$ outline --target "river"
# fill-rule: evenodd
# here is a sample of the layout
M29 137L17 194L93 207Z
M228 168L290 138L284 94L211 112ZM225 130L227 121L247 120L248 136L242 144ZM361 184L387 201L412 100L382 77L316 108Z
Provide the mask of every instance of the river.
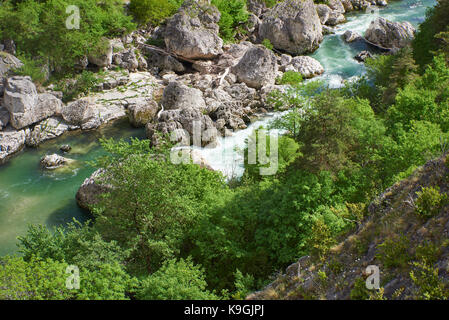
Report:
M76 206L75 195L82 182L95 170L86 163L102 154L98 139L102 137L122 138L127 139L131 137L144 138L144 130L131 128L126 120L115 122L96 131L80 133L76 132L65 134L61 137L42 144L39 148L23 150L0 168L0 256L16 252L17 237L25 234L29 224L42 224L50 227L63 225L75 218L80 221L88 220L88 214ZM409 21L416 27L424 20L426 8L435 5L435 0L404 0L393 1L387 7L364 13L356 12L347 15L347 23L337 26L335 35L327 35L318 50L311 55L323 64L325 72L320 78L334 87L340 86L343 80L361 76L365 72L364 65L352 59L356 54L365 48L363 44L347 44L340 37L347 29L363 34L369 25L378 15L393 21ZM243 158L239 150L243 150L245 140L255 127L268 124L272 116L252 123L247 129L237 132L231 137L220 139L218 147L210 150L199 150L204 158L214 169L222 171L227 176L233 175L240 176L243 172ZM63 170L48 172L39 168L39 161L43 155L59 152L59 147L64 144L70 144L73 149L67 156L75 160L75 164Z

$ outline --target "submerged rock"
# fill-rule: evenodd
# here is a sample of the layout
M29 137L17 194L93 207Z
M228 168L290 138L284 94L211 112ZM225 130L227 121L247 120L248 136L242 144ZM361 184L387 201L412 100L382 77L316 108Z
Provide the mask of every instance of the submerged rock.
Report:
M402 48L409 44L414 38L415 28L408 22L391 22L381 17L371 22L369 27L365 33L365 38L370 42L381 47L391 49L395 49Z
M316 50L323 39L321 22L312 0L286 0L279 3L263 16L261 24L259 27L259 34L262 39L269 39L275 48L286 51L291 54L298 55Z
M362 51L353 58L360 62L364 62L369 58L373 58L373 56L369 51L363 50L365 51Z
M61 151L67 153L71 151L72 147L70 145L66 144L64 146L63 144L60 148Z
M53 170L61 167L68 163L70 160L64 157L60 156L56 154L51 154L53 155L47 155L42 158L40 162L41 166L45 169L49 170Z

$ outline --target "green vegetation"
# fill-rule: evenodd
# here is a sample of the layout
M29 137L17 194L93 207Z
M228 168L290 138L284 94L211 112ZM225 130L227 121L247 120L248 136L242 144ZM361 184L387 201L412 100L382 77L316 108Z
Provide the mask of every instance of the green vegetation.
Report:
M447 300L449 297L449 289L448 284L442 281L439 276L439 270L436 268L434 268L425 261L415 262L413 264L414 270L410 271L410 276L414 284L418 289L416 294L416 298L426 300Z
M269 49L269 50L273 50L274 48L274 47L269 39L265 39L262 41L262 45Z
M276 79L277 84L282 85L287 85L285 84L292 85L296 85L302 82L304 80L303 79L302 75L298 72L293 71L289 70L284 73L281 78Z
M176 13L183 1L181 0L131 0L130 3L129 9L135 20L140 24L145 24L149 23L153 25L158 25L162 23L165 19L171 16Z
M440 194L440 190L439 187L423 187L421 191L417 192L416 208L416 212L421 216L425 218L431 217L440 213L441 209L448 203L448 198L447 194Z
M55 89L63 92L63 97L64 103L75 99L82 95L86 95L91 92L95 91L95 87L100 84L103 78L101 72L95 73L85 70L78 74L71 74L67 75L63 78L58 80L56 83Z
M384 267L391 268L396 267L403 268L407 266L410 259L410 254L409 256L408 250L410 246L410 240L406 236L400 235L402 236L392 238L385 240L382 244L378 245L379 252L376 256L382 263Z
M194 265L190 259L185 260L181 259L180 261L172 260L165 262L161 268L141 282L141 287L137 292L137 298L144 300L181 300L185 299L192 300L213 300L219 297L206 290L207 284L204 278L204 271Z
M248 20L249 14L246 8L246 0L212 0L211 3L216 6L219 10L221 15L219 23L220 31L220 35L225 42L236 42L236 35L245 33L244 27Z
M55 70L59 72L72 71L74 66L82 57L90 54L103 37L119 36L132 30L135 26L131 21L131 17L125 15L123 5L120 0L103 0L99 6L95 0L53 0L39 1L27 0L14 3L9 0L1 2L0 11L0 39L12 39L16 44L19 53L32 57L39 56L45 61L50 70ZM66 13L67 6L77 6L80 11L80 23L79 28L67 29L66 22L72 13Z
M447 35L437 20L449 11L442 1L429 14L428 22L421 28L414 45L393 56L381 56L368 62L369 78L339 89L331 89L319 82L304 83L297 73L286 72L280 82L291 85L284 91L273 91L267 101L277 110L289 110L269 127L280 129L278 170L275 175L261 176L259 171L268 165L251 164L246 150L245 172L241 180L227 183L221 174L193 164L175 164L170 161L169 143L152 148L147 140L118 141L102 140L105 154L92 165L107 169L101 178L108 189L92 208L94 220L86 224L72 223L64 230L32 226L18 244L23 257L3 257L0 263L0 299L185 299L243 298L249 293L264 286L270 277L305 255L310 255L313 263L330 266L327 270L316 269L319 293L302 293L302 297L319 297L347 265L336 259L336 244L357 227L358 236L345 242L359 256L374 248L376 258L390 272L409 274L417 290L416 297L427 299L447 298L447 288L435 268L445 244L433 240L431 221L447 204L446 188L424 187L416 195L407 193L416 202L403 197L390 205L399 211L386 212L379 224L370 204L386 188L407 177L418 167L442 153L449 138L449 72L445 40ZM101 7L91 0L76 0L93 22L61 40L58 11L63 7L53 0L38 2L28 0L14 4L8 1L0 9L0 28L3 37L13 37L22 52L47 58L51 66L69 65L85 54L106 35L120 35L134 26L115 1L107 1ZM238 38L247 17L245 2L240 0L226 1L212 0L221 12L220 33L226 42ZM178 2L133 1L131 8L138 23L160 24L173 11ZM86 71L72 84L62 81L58 87L70 98L94 89L98 76ZM339 287L352 287L350 299L385 299L383 290L370 295L359 275L352 283L338 282ZM413 243L414 239L401 234L407 223L413 226L421 221L415 212L429 220L428 230L421 230L432 242ZM79 266L82 284L79 292L64 290L65 268L69 265ZM41 62L26 60L25 67L17 72L36 74ZM62 46L49 46L47 24L57 31L54 37ZM436 34L442 41L423 41L423 35ZM249 139L256 139L263 128L258 128ZM266 140L267 150L273 142L271 137ZM17 25L17 29L5 28L7 24ZM383 196L390 201L388 190Z

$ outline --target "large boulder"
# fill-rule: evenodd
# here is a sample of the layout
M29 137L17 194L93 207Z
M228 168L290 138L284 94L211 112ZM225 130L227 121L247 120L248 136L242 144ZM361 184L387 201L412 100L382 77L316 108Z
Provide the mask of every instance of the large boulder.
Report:
M83 98L70 103L63 107L61 113L64 120L70 124L77 126L82 126L89 122L96 121L100 122L96 113L95 108L91 101L87 98ZM97 124L100 125L100 123Z
M178 138L176 142L178 142L182 140L183 144L194 144L202 147L215 145L218 134L213 122L209 116L196 109L189 108L185 109L168 110L161 112L159 119L159 123L148 123L146 129L147 137L151 140L153 144L158 144L158 139L160 135L157 135L156 132L164 135L168 134L172 134L171 139L174 133Z
M53 95L48 93L38 94L35 86L29 77L16 76L8 79L6 85L4 95L4 107L10 112L10 122L13 127L17 129L21 129L30 125L52 116L61 109L62 101Z
M19 68L23 65L21 61L14 56L6 52L0 51L0 98L3 94L4 88L4 83L8 74L10 70L13 70Z
M26 137L30 131L28 129L22 130L15 130L11 128L7 128L6 130L0 132L0 163L4 162L9 156L19 151L23 148L25 144Z
M305 78L311 78L320 75L324 73L324 69L320 62L313 58L308 56L298 56L293 58L289 64L285 67L285 71L292 71L299 72Z
M56 117L52 117L45 120L34 126L34 128L30 129L30 133L27 136L26 141L26 145L30 147L36 147L45 141L56 138L56 137L60 136L67 131L75 128L68 125L61 119Z
M277 59L273 52L261 45L250 47L240 60L237 65L232 68L232 72L237 76L238 81L245 83L248 87L259 89L265 86L274 84L278 69Z
M286 0L279 3L263 16L262 22L259 28L259 36L263 39L269 39L275 48L282 50L295 55L299 55L316 50L323 39L323 34L321 22L316 10L313 0Z
M374 44L383 47L383 48L394 49L402 48L409 44L414 38L415 28L408 22L391 22L381 17L371 22L369 27L365 33L365 39Z
M143 127L155 117L158 111L158 106L157 102L152 99L146 98L138 99L134 101L128 105L128 116L131 124L135 127Z
M177 13L173 17L168 20L165 30L165 42L167 50L183 57L193 59L208 59L216 57L222 53L223 40L218 36L219 28L218 23L220 19L220 13L216 7L209 4L204 0L199 1L187 0L183 4Z
M162 99L161 104L165 110L186 109L205 110L206 107L202 92L198 89L189 87L179 82L170 82L168 86L164 90Z

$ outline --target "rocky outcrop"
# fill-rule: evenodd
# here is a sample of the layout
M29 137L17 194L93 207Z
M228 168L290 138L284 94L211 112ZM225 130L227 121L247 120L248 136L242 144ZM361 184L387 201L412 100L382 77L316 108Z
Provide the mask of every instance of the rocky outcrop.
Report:
M51 118L44 120L30 129L30 132L27 136L26 141L26 145L30 147L37 147L43 142L60 136L67 131L79 128L75 126L70 126L61 119L56 117L51 117Z
M204 0L200 1L186 0L177 13L167 21L165 32L165 41L166 47L169 51L186 58L195 59L208 59L213 58L222 53L223 40L218 36L219 28L218 23L220 19L220 13L216 7L209 4Z
M128 114L131 125L135 127L143 127L149 122L153 120L157 113L159 108L157 102L151 99L137 99L128 105Z
M297 56L292 59L283 69L283 71L292 71L299 72L305 78L311 78L320 75L324 73L324 69L320 62L313 58L308 56Z
M237 80L244 83L248 86L254 88L259 89L267 85L274 84L278 70L277 59L273 52L261 45L249 48L236 66L232 68L232 72L237 76Z
M26 138L29 132L29 129L21 130L13 130L12 128L8 128L5 130L0 132L0 163L2 163L10 156L15 153L19 151L24 147Z
M415 28L408 22L391 22L381 17L371 22L369 27L365 33L365 39L370 42L376 45L384 48L393 49L397 49L402 48L409 44L414 38Z
M321 22L316 10L313 0L287 0L279 3L263 16L262 22L259 28L259 34L262 39L269 39L275 48L285 51L291 54L298 55L316 50L323 38Z
M263 0L247 0L247 7L248 11L254 14L255 16L260 17L263 13L267 11L267 7L265 1Z
M80 127L84 126L88 123L98 121L94 106L91 101L87 98L83 98L70 103L63 107L61 113L64 120L69 123L73 125L80 126ZM98 122L98 126L100 125Z
M0 131L1 131L8 125L9 121L10 118L9 113L7 109L0 105Z
M21 61L14 56L6 52L2 51L0 51L0 97L3 95L5 82L7 76L10 71L19 68L23 65Z
M139 66L139 62L134 48L130 49L124 50L120 52L113 54L112 60L114 64L122 68L130 71L131 72L136 72Z
M364 62L369 58L373 58L373 56L369 51L363 50L365 51L362 51L354 57L354 59L360 62Z
M53 170L61 167L65 165L69 162L69 159L63 157L56 154L51 154L53 155L47 155L42 158L40 162L42 168L46 169L47 170Z
M157 123L148 123L146 127L147 136L155 146L160 143L161 134L164 135L170 135L172 142L182 142L183 145L189 145L193 144L204 147L207 146L213 146L218 134L213 122L209 116L196 109L188 108L184 109L167 110L160 113L159 122Z
M48 93L38 94L35 86L29 77L22 77L16 76L8 79L5 89L4 98L4 107L10 112L10 122L13 127L17 129L21 129L35 123L52 116L61 109L62 101L57 98L53 95Z
M204 101L202 92L198 89L189 87L179 82L170 82L168 86L164 90L163 96L161 102L165 110L184 109L193 109L201 111L206 109L205 101Z
M102 183L102 176L106 171L103 169L99 169L93 173L90 177L85 179L85 180L77 192L76 197L77 204L83 209L90 210L93 205L97 204L100 198L101 194L109 191L110 187Z
M449 213L447 201L440 201L439 205L423 205L430 210L435 210L432 216L422 217L418 211L417 198L424 187L428 188L432 187L440 195L440 199L445 199L449 194L447 155L429 161L406 178L397 182L376 198L367 208L364 217L340 243L331 248L324 259L320 259L316 256L304 256L287 268L284 274L278 276L274 281L261 291L251 294L247 299L324 299L335 300L380 298L391 300L442 299L441 290L435 294L434 287L447 288L449 277L447 266L449 262L449 247L447 243L449 223ZM367 266L378 266L380 273L380 290L367 290L365 283L371 272L367 272ZM418 277L419 281L413 281L411 271ZM320 274L327 274L324 283Z

